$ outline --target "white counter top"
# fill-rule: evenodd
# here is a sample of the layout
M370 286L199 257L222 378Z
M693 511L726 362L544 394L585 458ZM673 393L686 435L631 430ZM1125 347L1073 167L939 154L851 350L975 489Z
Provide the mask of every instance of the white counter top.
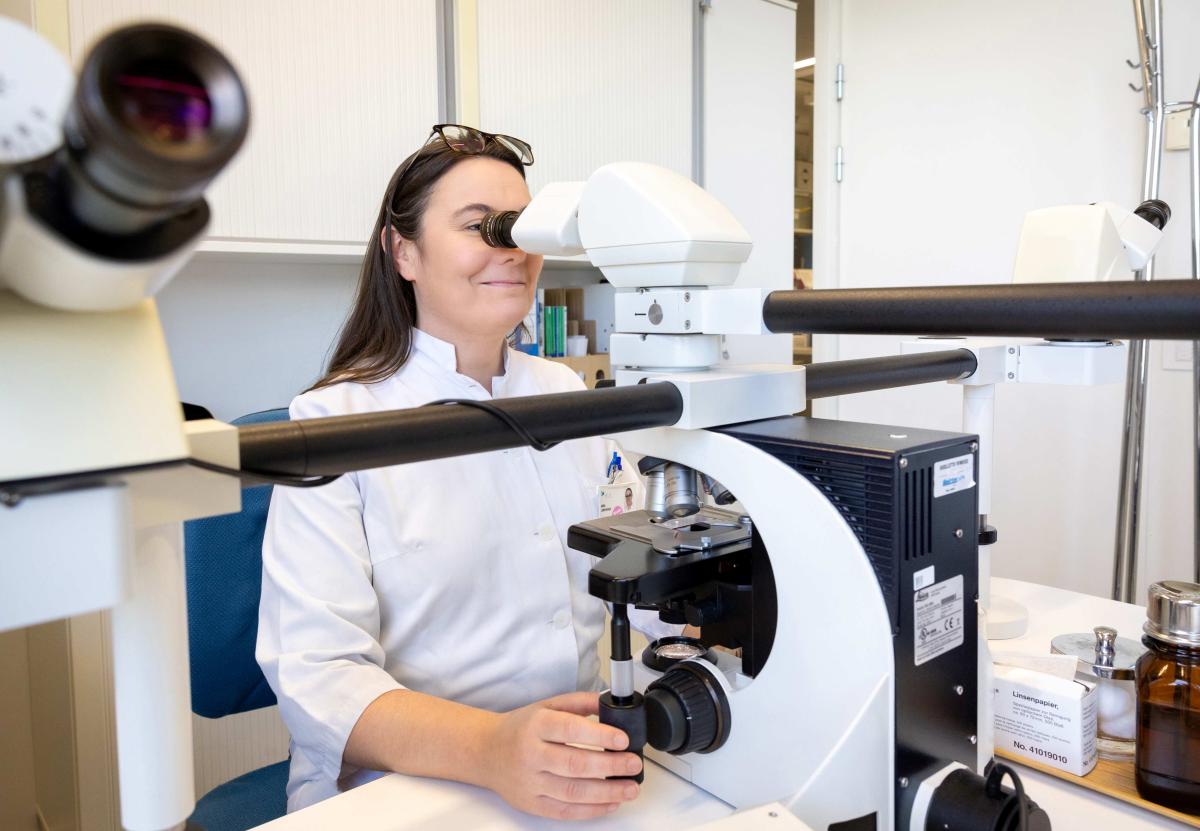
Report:
M333 828L357 831L408 831L412 829L436 829L440 831L509 831L516 829L551 829L567 827L656 831L693 827L734 813L730 806L648 760L645 779L639 799L606 817L588 821L566 823L537 818L512 809L494 793L473 786L447 781L392 774L260 827L259 831L328 831Z
M324 831L332 828L362 831L405 831L413 829L492 831L557 828L563 824L535 818L513 810L491 792L453 782L391 775L260 827L272 831ZM1098 625L1114 626L1122 636L1139 639L1144 612L1141 607L1018 581L995 578L991 590L1029 606L1031 615L1030 631L1020 639L995 642L998 649L1047 653L1052 636L1068 632L1085 632ZM603 819L570 824L574 827L593 829L652 829L656 831L689 828L733 813L729 806L649 761L642 793L636 802ZM1047 811L1056 829L1088 828L1092 831L1180 828L1179 823L1022 766L1018 768L1029 796Z

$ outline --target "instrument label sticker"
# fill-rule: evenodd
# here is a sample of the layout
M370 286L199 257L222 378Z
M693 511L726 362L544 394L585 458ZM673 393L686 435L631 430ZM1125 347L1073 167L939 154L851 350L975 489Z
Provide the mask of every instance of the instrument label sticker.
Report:
M914 593L914 665L919 666L963 644L964 640L964 580L961 574Z
M933 498L939 498L952 493L974 487L974 458L972 454L968 454L936 463L933 472Z

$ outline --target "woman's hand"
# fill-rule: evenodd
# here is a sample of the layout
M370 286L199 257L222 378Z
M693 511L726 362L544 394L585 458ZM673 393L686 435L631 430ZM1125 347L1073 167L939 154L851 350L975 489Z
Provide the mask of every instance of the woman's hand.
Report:
M638 784L630 780L606 780L611 776L632 776L641 770L642 762L634 753L618 752L629 745L625 732L586 718L598 713L598 693L578 692L556 696L498 716L490 741L485 784L516 809L553 819L583 819L606 815L638 795ZM569 745L588 745L586 749Z

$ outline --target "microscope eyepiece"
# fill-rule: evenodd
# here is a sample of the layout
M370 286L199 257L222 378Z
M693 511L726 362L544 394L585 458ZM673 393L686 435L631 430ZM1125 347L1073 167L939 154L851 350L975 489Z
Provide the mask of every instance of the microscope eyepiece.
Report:
M72 213L82 224L113 235L133 234L196 206L210 182L234 156L246 137L249 120L247 97L236 70L224 55L200 36L162 23L122 27L100 40L86 56L64 124L65 147L60 170L61 184Z
M1136 215L1153 225L1159 230L1163 230L1171 216L1171 211L1167 203L1157 199L1153 199L1142 202L1134 211Z
M512 240L512 230L521 212L509 210L488 212L481 221L480 234L486 244L492 247L514 249L520 247Z

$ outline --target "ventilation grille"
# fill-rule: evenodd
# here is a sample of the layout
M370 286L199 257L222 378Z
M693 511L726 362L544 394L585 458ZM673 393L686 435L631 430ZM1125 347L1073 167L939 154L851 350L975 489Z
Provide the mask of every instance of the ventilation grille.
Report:
M877 576L892 618L895 624L895 588L898 577L894 549L894 482L890 460L862 457L849 458L843 454L828 454L810 450L800 454L793 449L774 445L768 450L777 458L789 465L822 491L843 516L863 547Z
M908 518L901 543L904 560L916 560L932 553L932 495L931 468L924 468L907 472L904 476L902 487L903 515Z

